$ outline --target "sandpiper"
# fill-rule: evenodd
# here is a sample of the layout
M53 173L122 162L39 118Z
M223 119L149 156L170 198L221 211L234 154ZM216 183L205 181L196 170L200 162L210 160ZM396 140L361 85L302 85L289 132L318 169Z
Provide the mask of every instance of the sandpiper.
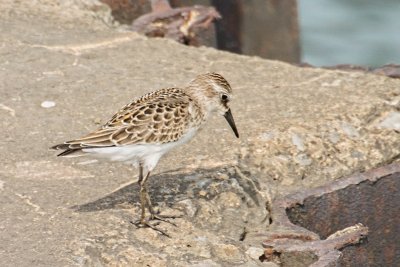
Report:
M112 161L121 161L131 163L139 167L139 177L138 182L140 186L141 215L138 225L150 227L162 234L168 234L148 222L155 219L166 221L163 216L157 215L152 206L147 189L146 182L162 156L173 148L189 141L208 119L214 111L225 117L236 136L239 136L229 105L232 93L231 85L220 74L214 73L207 73L198 76L183 88L168 88L149 93L132 101L121 109L106 123L97 130L77 139L53 146L52 149L65 150L57 156L73 157L87 155L108 159ZM149 220L146 220L145 214L146 206L150 213Z

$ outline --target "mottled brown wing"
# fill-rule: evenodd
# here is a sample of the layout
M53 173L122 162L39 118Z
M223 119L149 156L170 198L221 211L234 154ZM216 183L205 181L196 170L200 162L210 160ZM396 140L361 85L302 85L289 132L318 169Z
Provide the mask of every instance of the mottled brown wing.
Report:
M138 103L132 103L122 109L108 122L100 129L81 138L67 142L60 149L76 149L96 147L104 147L145 143L166 143L178 140L187 130L190 123L189 100L185 97L181 98L164 100L160 99Z
M189 105L189 101L175 100L177 101L169 101L153 103L147 103L133 112L129 112L120 117L108 123L107 127L123 127L115 132L110 136L111 141L118 145L124 145L142 143L166 143L176 141L181 138L183 134L187 131L190 121L190 115L188 111Z

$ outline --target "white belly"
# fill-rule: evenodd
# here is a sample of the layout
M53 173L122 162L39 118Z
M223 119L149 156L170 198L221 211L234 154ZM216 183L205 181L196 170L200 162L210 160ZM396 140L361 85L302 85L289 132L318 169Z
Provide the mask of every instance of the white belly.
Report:
M94 148L82 149L82 151L90 154L95 157L104 158L113 161L120 161L135 164L139 161L143 163L148 170L152 170L156 165L161 157L166 153L175 147L185 143L189 141L196 133L197 129L190 129L182 138L175 142L166 143L162 144L137 144L121 146L98 148Z

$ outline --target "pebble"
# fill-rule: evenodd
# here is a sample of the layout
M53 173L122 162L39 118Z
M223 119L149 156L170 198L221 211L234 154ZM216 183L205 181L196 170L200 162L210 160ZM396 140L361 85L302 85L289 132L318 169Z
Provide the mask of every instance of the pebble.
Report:
M53 101L44 101L41 103L41 107L46 108L51 108L55 106L57 104Z

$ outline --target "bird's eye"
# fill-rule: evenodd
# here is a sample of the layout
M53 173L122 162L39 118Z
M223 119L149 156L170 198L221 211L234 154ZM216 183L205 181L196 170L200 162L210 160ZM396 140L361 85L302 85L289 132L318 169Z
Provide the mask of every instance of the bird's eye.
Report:
M226 101L228 100L228 95L224 94L221 95L221 100Z

